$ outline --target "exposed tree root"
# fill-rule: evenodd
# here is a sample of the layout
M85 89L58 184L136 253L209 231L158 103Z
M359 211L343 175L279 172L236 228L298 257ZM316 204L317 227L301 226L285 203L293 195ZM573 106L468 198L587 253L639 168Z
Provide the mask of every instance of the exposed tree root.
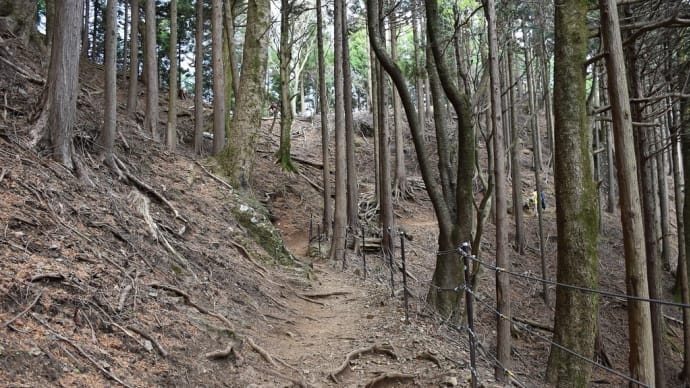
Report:
M302 380L292 378L292 377L285 375L274 370L262 368L255 366L253 368L262 373L285 380L290 381L293 385L304 388L308 388L310 386Z
M382 384L387 383L391 383L403 380L412 380L416 377L415 375L398 373L386 373L373 379L366 384L364 388L374 388Z
M262 356L269 364L275 368L278 368L278 364L274 361L272 356L266 351L254 342L252 338L248 337L246 337L246 339L251 348Z
M332 296L347 295L352 293L348 291L333 291L335 292L320 293L300 294L305 297L314 299L327 298Z
M213 351L206 354L203 356L211 360L218 360L226 358L232 355L236 358L238 356L235 350L236 343L230 343L225 349Z
M87 353L77 344L68 338L61 335L55 331L44 321L36 314L32 314L33 318L42 325L48 329L50 333L58 339L67 343L74 348L84 357L88 360L99 370L107 377L115 381L121 385L125 387L132 387L132 385L128 384L103 367L100 363Z
M299 298L308 302L316 304L321 306L325 306L325 303L306 297L297 293L294 294Z
M370 353L387 355L394 359L397 359L397 355L396 355L392 346L388 344L384 344L382 345L375 345L368 347L355 350L347 354L345 359L341 365L336 369L329 373L329 377L337 384L339 383L337 377L341 374L348 368L350 361L354 358L358 357L363 354Z

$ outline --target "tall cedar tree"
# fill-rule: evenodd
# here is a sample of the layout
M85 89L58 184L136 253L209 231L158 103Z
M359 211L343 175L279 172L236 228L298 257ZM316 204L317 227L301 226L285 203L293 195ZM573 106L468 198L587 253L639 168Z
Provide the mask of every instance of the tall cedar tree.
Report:
M73 159L72 145L73 129L75 125L79 87L79 56L73 54L79 52L81 18L83 1L79 0L64 0L57 8L56 12L58 23L54 32L48 73L47 88L44 93L45 104L39 117L33 128L33 134L34 144L50 149L53 159L71 169L75 167Z
M645 260L644 235L641 210L637 166L635 160L634 146L631 134L633 130L631 115L618 13L615 0L600 0L601 26L603 45L607 54L606 59L608 90L611 110L618 176L621 216L623 232L626 269L626 286L628 295L640 298L649 298L649 294ZM646 384L653 384L655 380L650 307L649 303L639 300L628 300L628 321L630 348L629 363L631 377ZM587 2L583 0L580 6L586 8Z
M157 27L155 1L146 0L146 5L145 28L146 26L144 56L145 56L146 82L146 105L145 128L152 136L155 141L160 141L160 135L158 127L159 115L159 101L158 68L156 37Z
M588 8L588 0L558 1L555 10L555 41L554 98L560 103L555 105L555 171L558 233L557 282L588 288L596 288L598 279L598 260L596 251L598 232L598 210L596 206L597 192L593 177L591 149L591 136L586 114L586 77L584 63L587 51L587 34L586 15ZM594 344L597 331L598 301L597 295L560 287L556 291L556 306L554 332L554 342L590 359L594 353ZM548 363L547 380L559 386L589 386L592 365L556 346L552 346Z

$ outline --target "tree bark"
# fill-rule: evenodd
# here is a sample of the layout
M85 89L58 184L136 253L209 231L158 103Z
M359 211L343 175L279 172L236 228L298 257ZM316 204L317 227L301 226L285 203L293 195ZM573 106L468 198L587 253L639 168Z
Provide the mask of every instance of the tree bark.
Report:
M293 118L293 110L291 107L291 93L290 84L292 65L291 66L292 52L292 35L290 29L290 20L292 4L290 0L281 0L280 25L280 38L278 56L279 56L280 102L280 144L276 154L278 163L285 172L297 172L297 168L293 163L291 159L291 133Z
M177 0L171 0L169 5L170 13L170 32L169 51L170 69L168 83L169 88L168 103L167 134L166 138L167 150L174 151L177 144L177 96L178 98L177 81L178 66L177 59Z
M127 112L130 117L134 117L136 110L138 98L138 81L139 59L139 43L138 39L139 31L139 0L131 0L131 21L130 44L130 50L129 87L128 89ZM83 46L87 46L86 42Z
M155 1L146 0L146 6L145 27L146 27L144 55L145 55L146 87L146 105L145 128L152 136L155 142L160 141L160 135L158 127L159 115L158 64L157 56L156 33L157 29Z
M225 90L225 81L223 61L223 4L222 0L212 0L212 57L213 79L213 147L212 151L213 155L217 155L222 151L225 144L225 130L226 110L225 101L226 97Z
M79 56L73 54L79 51L82 8L82 0L64 0L58 6L56 12L57 19L61 21L57 26L53 39L48 73L45 105L33 129L33 144L50 149L53 159L70 169L74 169L72 146L73 132L77 111L77 101L79 90Z
M586 114L586 78L584 65L587 51L587 38L586 17L588 6L587 1L565 1L556 6L555 19L556 42L555 46L554 91L555 107L555 173L557 209L558 249L557 282L587 288L597 288L598 276L597 238L598 234L598 210L593 204L596 200L596 186L593 180L593 163L591 151L591 134ZM588 358L593 358L598 322L598 299L596 295L558 286L556 290L556 307L554 327L554 342ZM579 387L589 385L592 365L553 345L550 352L547 373L547 381L554 385Z
M346 1L342 11L343 51L343 71L344 111L345 127L347 167L347 223L353 230L357 230L359 225L359 201L357 175L355 159L355 149L353 115L352 86L352 78L350 62L349 31L347 12L347 5Z
M496 266L510 270L510 262L507 250L507 237L505 171L505 154L502 117L498 40L496 28L496 12L494 0L484 0L484 9L488 27L490 79L491 90L492 124L494 151L495 202L496 210L496 252ZM503 316L497 317L497 346L496 351L498 360L501 365L495 369L495 375L498 381L506 381L508 377L504 371L511 369L511 347L510 320L511 314L510 291L510 279L507 273L501 271L496 273L496 297L498 310Z
M264 86L268 54L268 34L266 33L270 26L270 0L249 0L247 4L247 20L253 20L246 27L238 94L236 95L235 112L231 123L232 141L227 143L218 159L222 168L229 174L232 184L246 189L250 187L258 132L261 124L261 116L264 104Z
M400 99L397 93L393 93L393 109L395 144L395 168L394 173L393 186L395 197L404 198L407 194L408 189L405 162L404 144L402 117L402 109ZM394 10L390 15L391 31L390 35L391 47L391 57L396 62L398 58L397 35L398 31L396 13Z
M344 252L347 221L347 196L346 187L347 179L346 148L345 144L346 140L344 118L343 61L343 31L342 24L343 0L334 0L334 71L335 95L335 199L333 238L329 253L329 257L334 260L340 259Z
M620 202L624 239L624 249L626 261L627 294L642 298L649 298L644 248L644 239L637 173L635 161L633 139L629 136L633 132L630 110L630 103L625 76L626 73L618 17L615 0L600 0L602 40L608 53L606 60L609 90L618 175ZM628 302L629 336L630 345L629 362L631 377L646 384L653 384L655 380L650 309L649 304L643 301L631 300Z
M203 96L203 71L202 67L203 61L203 22L204 4L203 0L196 0L195 53L195 92L194 135L194 149L196 155L202 155L203 137L203 121L204 117Z
M509 90L509 103L511 138L510 156L511 156L512 191L513 211L515 223L515 249L520 255L524 255L525 241L525 237L523 233L524 216L522 208L522 189L521 168L519 158L522 146L517 125L515 103L515 78L513 62L513 44L511 43L507 51Z
M117 48L117 12L116 8L117 4L117 0L108 0L105 13L105 65L104 122L101 135L101 157L104 163L112 168L116 166L113 160L113 147L116 134L117 114L117 95L116 72Z
M316 0L317 34L318 77L319 79L319 97L321 124L321 138L323 173L323 209L322 218L323 232L328 239L332 232L331 224L332 208L331 194L330 173L330 154L329 149L330 137L328 123L328 100L326 87L325 66L324 41L323 36L323 24L322 5L321 0Z

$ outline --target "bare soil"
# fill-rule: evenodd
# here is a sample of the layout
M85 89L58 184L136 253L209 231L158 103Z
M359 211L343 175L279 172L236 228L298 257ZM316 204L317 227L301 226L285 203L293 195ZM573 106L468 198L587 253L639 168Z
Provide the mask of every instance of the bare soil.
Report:
M133 120L124 116L124 104L119 104L117 154L133 176L148 186L148 190L128 179L120 179L98 162L94 146L102 114L102 68L83 63L75 149L81 167L77 176L29 147L31 120L40 96L43 70L31 51L3 36L0 55L23 71L0 65L0 221L0 385L15 387L58 386L109 386L350 387L468 386L471 373L467 332L434 314L424 300L435 262L437 228L430 202L419 185L413 185L413 197L396 201L396 221L413 239L405 242L409 285L409 323L405 318L400 270L395 272L395 286L391 290L389 269L378 254L367 254L366 279L360 254L348 250L345 264L310 255L317 243L308 239L316 233L320 215L320 193L309 181L322 184L321 169L300 161L300 174L286 175L279 171L273 156L278 144L277 130L269 133L271 120L265 120L257 158L253 193L238 193L215 176L211 159L196 159L190 150L192 101L180 101L180 150L170 154L141 130L142 110ZM513 281L513 315L545 326L514 326L513 382L528 387L541 387L549 349L548 342L554 307L543 303L540 284L519 278ZM486 306L494 306L493 272L483 271L479 283L486 305L477 304L476 332L481 344L476 372L483 387L502 386L493 378L496 315ZM600 251L600 283L603 290L625 292L622 240L618 214L604 214ZM256 242L236 216L239 206L257 206L262 201L296 261L289 265L278 265L274 254ZM602 300L600 317L603 346L613 366L625 374L627 359L626 307L624 300ZM319 120L296 120L293 132L293 154L299 159L318 163L321 154ZM511 251L514 272L540 277L536 216L527 214L528 250L522 257ZM362 199L373 196L373 139L357 134L358 171ZM668 384L672 387L680 367L681 329L675 321L667 320ZM549 278L555 279L556 239L555 208L549 205L544 214ZM493 262L493 225L487 225L482 242L482 260ZM623 380L597 370L592 386L623 386ZM523 154L523 183L528 193L534 182L530 168L531 152ZM407 142L408 172L415 182L419 182L412 146ZM546 187L548 204L554 205L553 187ZM670 273L664 277L665 292L674 284Z

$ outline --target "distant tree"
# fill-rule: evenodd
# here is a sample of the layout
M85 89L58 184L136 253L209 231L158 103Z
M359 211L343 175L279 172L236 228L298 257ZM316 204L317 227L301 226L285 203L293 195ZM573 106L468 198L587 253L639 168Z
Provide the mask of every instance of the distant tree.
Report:
M117 116L117 94L116 71L117 49L117 35L116 27L117 21L116 0L108 0L105 12L105 32L106 36L105 45L105 81L104 122L101 134L100 144L101 146L101 157L104 163L114 169L117 169L116 165L113 160L113 149L116 132Z
M130 117L133 117L136 111L138 96L139 44L139 0L131 0L131 15L130 50L129 48L130 56L129 81L127 105L127 112ZM83 43L86 47L86 42Z
M345 249L345 243L347 220L347 201L346 182L347 178L346 151L346 140L344 118L345 114L344 110L343 69L342 53L343 43L342 14L345 0L334 0L334 21L333 25L334 47L334 72L335 94L335 118L334 122L335 130L335 200L333 234L329 255L330 259L340 259Z
M212 154L217 155L222 151L225 144L225 133L226 111L225 100L226 96L225 91L225 77L223 63L223 4L222 0L212 0L212 56L213 78L213 146Z
M203 24L204 0L196 0L195 47L195 115L194 146L195 154L201 155L203 142L203 114L204 110L203 103L203 71L202 67L203 61Z
M280 66L279 74L280 80L280 143L276 154L277 162L285 172L297 172L297 168L292 161L291 156L291 134L293 118L293 110L291 106L292 99L290 86L292 73L292 49L294 44L291 26L291 22L293 22L293 11L296 4L294 0L281 0L280 33L280 40L278 53Z
M321 0L316 0L317 34L318 77L321 131L322 160L323 168L323 208L322 221L324 234L329 237L332 231L330 222L332 214L332 206L330 182L330 161L329 142L330 136L328 126L328 100L326 88L325 65L325 59L323 33L323 16Z
M170 24L169 49L170 67L168 83L169 90L168 101L168 109L167 132L166 138L167 149L171 151L175 149L177 141L177 99L178 95L177 84L177 75L178 71L177 56L177 0L171 0L169 5L170 9Z
M393 183L394 197L399 198L404 198L408 193L408 187L405 163L404 143L402 119L402 108L400 98L397 93L393 93L393 127L395 143L395 165ZM390 39L391 47L391 57L394 61L398 61L398 23L395 9L390 13L391 27Z
M511 265L507 250L506 190L505 155L502 119L501 91L499 65L499 57L495 0L483 0L484 11L487 22L489 49L490 96L491 100L492 131L494 151L494 169L496 218L495 222L496 230L495 242L496 246L496 257L495 262L497 267L510 269ZM511 323L503 317L504 316L511 317L510 278L508 274L501 271L496 274L496 297L498 310L503 316L497 316L497 357L501 365L495 369L496 378L500 381L506 381L505 369L511 369Z
M555 119L555 174L557 207L558 249L557 282L587 288L598 288L598 266L597 247L598 225L597 193L593 179L590 130L586 115L586 80L584 63L587 51L587 37L586 16L589 1L563 1L555 7L555 56L554 97L559 103L554 105ZM598 299L596 295L558 286L556 290L556 306L554 332L554 342L588 358L593 357L598 318ZM557 346L552 346L548 364L547 381L558 386L585 386L589 384L592 365Z
M75 167L72 149L73 128L75 124L77 109L77 100L79 89L79 56L73 54L79 52L80 38L79 30L81 24L82 0L64 0L58 4L56 11L57 20L61 20L54 32L46 89L43 95L43 104L41 113L32 130L33 144L51 150L52 158L70 169Z
M145 128L152 136L155 141L160 141L160 135L158 127L159 113L158 66L156 38L157 28L155 1L151 0L146 0L145 26L146 28L144 54L145 58L146 82L146 105Z

